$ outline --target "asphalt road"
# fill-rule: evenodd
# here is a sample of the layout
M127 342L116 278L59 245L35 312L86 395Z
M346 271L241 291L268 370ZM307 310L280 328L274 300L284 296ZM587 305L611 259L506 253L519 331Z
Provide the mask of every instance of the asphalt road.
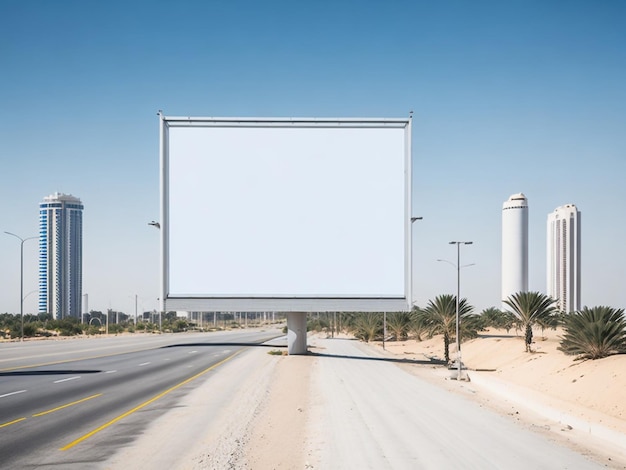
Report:
M121 446L127 446L155 419L170 409L206 377L243 349L259 345L282 334L276 329L218 333L153 335L137 335L92 339L81 339L0 344L0 468L61 467L78 464L87 468L92 464L106 460Z

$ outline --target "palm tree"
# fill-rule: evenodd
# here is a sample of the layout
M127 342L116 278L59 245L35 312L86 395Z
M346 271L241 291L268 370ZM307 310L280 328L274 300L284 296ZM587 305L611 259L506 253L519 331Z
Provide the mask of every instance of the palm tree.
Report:
M425 315L426 321L430 334L442 334L444 341L444 358L446 362L450 362L449 351L449 347L450 341L456 336L456 296L446 294L438 296L434 299L430 300L425 310ZM461 320L471 314L473 307L467 303L467 299L461 299L459 303L459 316Z
M423 340L421 335L428 332L427 321L426 315L424 310L416 306L415 305L409 315L411 319L408 330L418 342Z
M565 333L558 349L569 355L579 355L581 359L598 359L613 354L626 352L626 320L623 309L616 309L604 306L600 306L592 308L584 308L579 311L564 316Z
M355 318L353 326L354 330L354 334L356 338L369 342L370 340L374 340L382 331L382 317L381 313L366 312L359 315Z
M396 341L400 341L407 338L411 320L409 312L393 312L388 315L387 322L387 326Z
M508 332L512 328L515 318L510 312L501 310L494 307L490 307L482 311L480 315L481 324L484 328L489 327L500 329L504 329Z
M535 323L540 323L547 324L549 321L549 317L553 315L557 310L555 306L556 300L544 294L537 292L518 292L508 297L504 302L511 308L521 327L525 332L525 340L526 352L531 352L531 346L533 337L532 328Z

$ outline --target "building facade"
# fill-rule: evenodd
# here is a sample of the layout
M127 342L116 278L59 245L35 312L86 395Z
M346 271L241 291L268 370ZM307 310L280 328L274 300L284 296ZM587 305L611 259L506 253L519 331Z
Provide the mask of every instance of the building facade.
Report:
M504 202L502 214L502 246L501 297L503 301L513 294L528 291L528 204L527 199L523 193L510 195L508 200ZM504 302L502 308L506 308Z
M83 206L80 200L73 196L60 193L55 193L49 196L45 197L39 208L39 246L40 250L39 259L39 312L51 313L55 319L61 319L67 317L81 318L82 282L82 222Z
M547 294L557 300L557 308L565 313L581 310L581 214L573 203L556 208L548 217L547 222Z

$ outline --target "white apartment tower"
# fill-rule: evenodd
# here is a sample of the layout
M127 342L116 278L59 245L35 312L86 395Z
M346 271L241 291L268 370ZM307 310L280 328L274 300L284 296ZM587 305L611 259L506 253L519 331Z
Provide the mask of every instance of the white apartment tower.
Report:
M524 193L510 195L508 200L504 202L502 216L502 268L501 277L502 287L501 296L503 301L516 292L528 292L528 204ZM503 303L503 308L507 307Z
M581 286L581 214L573 203L556 208L548 217L547 222L547 294L557 300L557 308L563 312L567 313L580 310L581 306L580 298Z
M40 220L39 231L39 312L51 313L55 319L61 319L68 316L80 318L81 310L82 284L82 218L83 206L79 198L61 193L55 193L46 197L40 205L39 216Z

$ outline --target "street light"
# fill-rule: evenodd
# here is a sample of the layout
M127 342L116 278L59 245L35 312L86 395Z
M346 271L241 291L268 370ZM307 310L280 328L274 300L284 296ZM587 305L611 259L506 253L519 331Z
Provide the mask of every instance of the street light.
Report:
M444 262L449 264L455 268L456 270L457 266L457 265L448 260L444 259L437 259L436 261L440 262ZM477 263L468 263L470 264L465 264L460 266L460 268L471 267L469 266L473 266Z
M152 226L160 230L161 228L160 223L156 221L152 221L147 224L150 226ZM159 309L159 332L161 332L162 326L162 311L163 310ZM161 266L161 270L162 272L163 270L163 262ZM161 276L163 276L163 272L161 274Z
M460 299L460 268L461 270L460 261L460 244L470 245L474 242L470 241L452 241L448 243L457 245L457 285L456 308L456 334L457 356L457 361L458 371L457 380L461 381L461 358L460 325L459 305Z
M13 233L5 231L4 233L8 235L14 236L20 240L20 306L21 328L21 336L20 341L24 341L24 323L23 306L24 302L23 289L23 247L25 241L37 238L39 238L35 236L33 237L23 238Z

